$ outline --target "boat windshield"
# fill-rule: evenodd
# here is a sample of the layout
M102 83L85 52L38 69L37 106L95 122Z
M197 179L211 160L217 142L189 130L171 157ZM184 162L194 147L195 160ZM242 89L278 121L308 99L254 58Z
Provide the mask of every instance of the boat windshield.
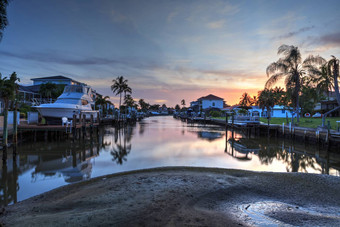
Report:
M69 92L83 93L83 87L81 86L66 86L64 90L64 92L70 93Z
M80 103L80 99L69 99L61 98L60 100L60 98L56 100L55 103L59 103L70 104L74 104L78 105Z

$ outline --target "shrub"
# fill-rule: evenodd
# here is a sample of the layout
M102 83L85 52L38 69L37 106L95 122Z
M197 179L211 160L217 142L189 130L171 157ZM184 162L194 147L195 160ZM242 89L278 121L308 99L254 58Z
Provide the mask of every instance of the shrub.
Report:
M215 117L221 117L221 112L217 111L211 111L210 114L210 116Z

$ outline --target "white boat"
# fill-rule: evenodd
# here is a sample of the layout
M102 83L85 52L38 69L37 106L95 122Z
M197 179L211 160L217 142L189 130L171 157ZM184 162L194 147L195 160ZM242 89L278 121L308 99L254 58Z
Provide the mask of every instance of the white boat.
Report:
M95 93L89 86L81 85L68 85L64 88L64 92L57 99L54 103L44 104L39 105L35 107L42 116L46 119L48 123L59 123L63 117L67 117L69 120L73 119L73 115L76 114L78 119L80 113L85 114L87 119L90 119L90 116L93 115L95 120L99 111L94 111L94 101Z

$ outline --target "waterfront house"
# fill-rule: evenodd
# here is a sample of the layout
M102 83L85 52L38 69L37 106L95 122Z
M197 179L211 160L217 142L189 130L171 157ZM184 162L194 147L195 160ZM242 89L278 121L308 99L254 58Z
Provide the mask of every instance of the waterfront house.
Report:
M274 118L283 118L287 116L289 118L293 117L292 116L292 114L293 108L289 107L282 106L278 105L275 105L271 110L271 114L270 116ZM267 109L262 110L262 109L257 106L251 106L251 107L248 111L251 116L254 116L267 117L268 115Z
M213 108L222 109L224 106L224 99L211 94L208 95L203 97L202 97L197 100L199 102L199 106L201 110L204 110L209 108Z

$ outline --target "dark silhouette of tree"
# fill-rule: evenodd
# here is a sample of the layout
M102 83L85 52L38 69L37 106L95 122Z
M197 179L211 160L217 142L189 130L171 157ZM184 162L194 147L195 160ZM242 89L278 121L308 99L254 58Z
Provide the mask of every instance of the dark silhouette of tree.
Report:
M120 95L119 107L119 111L121 108L121 98L123 91L125 94L128 86L127 84L128 80L124 79L124 77L122 76L118 76L116 79L112 80L113 84L112 86L111 84L111 89L115 95ZM118 118L120 118L120 110L119 113Z
M146 112L149 108L150 105L143 100L145 99L140 99L138 102L140 107L143 112Z
M267 67L266 72L269 78L265 85L265 88L270 88L281 78L285 77L285 84L287 93L292 99L293 106L295 107L295 113L297 113L297 120L299 123L299 117L300 107L299 98L301 90L302 84L302 79L305 73L305 69L309 65L314 63L321 62L319 56L309 56L302 64L301 54L298 47L286 45L281 45L278 49L278 53L284 56L277 61L272 63Z
M186 104L184 99L182 99L181 102L182 107L185 107Z
M243 93L240 99L239 105L243 106L244 107L248 107L254 104L254 99L246 92L244 93Z
M3 36L3 32L7 25L8 25L7 10L8 2L10 1L6 0L0 0L0 41L1 41Z
M13 72L8 80L5 76L3 79L1 73L0 76L0 96L4 101L4 120L3 125L4 123L3 129L4 127L3 144L7 146L7 129L8 113L10 102L12 102L15 100L18 89L18 86L17 81L21 81L20 80L15 72Z
M106 112L107 111L105 107L108 104L112 104L110 100L109 101L110 97L108 96L106 96L104 97L100 95L98 95L97 97L96 95L95 106L98 107L99 105L102 110L102 112L103 116Z

